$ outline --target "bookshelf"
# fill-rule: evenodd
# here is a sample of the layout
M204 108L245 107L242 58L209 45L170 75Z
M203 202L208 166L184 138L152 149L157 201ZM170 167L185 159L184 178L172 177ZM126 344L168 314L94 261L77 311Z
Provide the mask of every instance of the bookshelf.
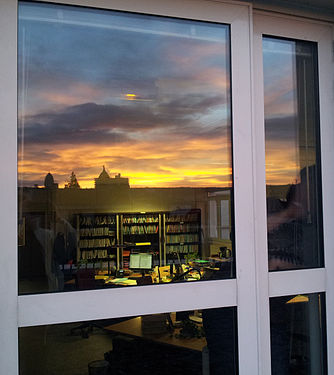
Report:
M201 255L201 213L200 209L192 209L190 210L181 210L164 214L164 244L165 264L168 264L176 260L176 256L179 260L184 261L185 256L192 254L196 254Z
M178 261L185 262L187 256L197 254L201 257L201 209L192 209L190 210L181 210L170 212L126 213L117 213L81 214L77 215L77 261L86 261L91 263L114 260L117 269L129 269L130 253L153 253L153 266L169 264Z
M122 258L121 263L123 268L129 268L129 257L131 252L148 252L154 254L154 265L161 264L161 213L151 213L129 213L120 215L121 225L121 235L120 233L121 244L124 249L122 253Z
M77 251L77 260L80 261L85 260L94 263L100 261L109 261L114 258L117 263L118 255L118 250L117 246L118 242L118 215L114 214L81 214L77 216L77 238L78 242Z

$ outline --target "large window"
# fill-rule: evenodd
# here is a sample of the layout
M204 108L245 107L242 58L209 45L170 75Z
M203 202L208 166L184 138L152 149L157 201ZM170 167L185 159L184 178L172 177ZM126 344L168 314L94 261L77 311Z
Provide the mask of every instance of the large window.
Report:
M19 8L19 128L18 172L19 186L19 293L101 288L119 286L229 278L234 276L233 213L230 75L230 27L222 24L46 4L22 3ZM220 197L220 226L210 219L215 197ZM213 231L219 231L219 237L212 238Z
M317 47L315 43L266 37L263 40L263 51L265 111L266 159L266 175L268 232L269 269L273 270L320 267L324 265L323 254L322 209L320 155L320 145L317 72Z
M112 368L113 373L170 373L264 375L324 375L334 373L334 290L333 221L334 159L332 31L331 27L303 17L260 11L249 2L194 0L92 0L24 1L2 0L0 8L0 69L1 209L0 336L0 373L11 374L105 373Z

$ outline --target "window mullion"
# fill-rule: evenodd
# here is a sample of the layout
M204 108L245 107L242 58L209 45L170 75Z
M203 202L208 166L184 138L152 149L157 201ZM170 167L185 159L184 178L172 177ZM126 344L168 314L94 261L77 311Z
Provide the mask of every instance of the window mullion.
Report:
M242 24L237 22L231 28L232 87L233 148L235 219L236 263L237 282L238 322L239 368L239 375L259 374L259 347L255 344L258 340L257 323L257 305L255 269L254 226L253 179L252 134L251 87L251 73L249 27L249 22Z
M17 142L16 126L17 110L17 94L16 65L17 57L16 53L17 41L16 37L17 19L17 5L15 1L8 0L1 2L0 23L0 42L1 50L6 52L2 54L0 61L0 80L1 84L0 97L1 109L0 113L1 133L1 139L0 158L2 162L0 167L1 189L0 187L1 219L0 233L1 237L1 256L2 268L0 274L0 296L1 300L0 315L0 345L2 349L0 355L0 373L18 374L18 351L17 328L17 234L16 228L17 224L16 208L17 188L16 148Z

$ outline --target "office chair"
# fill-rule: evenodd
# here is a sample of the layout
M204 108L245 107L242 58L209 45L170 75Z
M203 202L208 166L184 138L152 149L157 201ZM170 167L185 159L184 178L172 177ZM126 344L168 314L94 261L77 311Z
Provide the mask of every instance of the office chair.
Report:
M76 275L76 285L78 290L84 290L95 289L95 269L78 269ZM81 334L82 338L89 338L89 332L92 332L94 328L96 328L104 330L104 327L96 323L92 322L85 322L76 327L71 329L71 335L74 335L75 332L79 330Z
M95 270L93 269L78 269L76 273L76 285L78 290L96 289L95 288Z

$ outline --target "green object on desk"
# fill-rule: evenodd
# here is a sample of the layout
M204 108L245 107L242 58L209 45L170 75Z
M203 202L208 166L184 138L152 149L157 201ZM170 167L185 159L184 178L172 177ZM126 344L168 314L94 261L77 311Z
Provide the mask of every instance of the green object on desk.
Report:
M127 278L116 278L114 279L109 281L109 283L115 284L128 285L137 285L137 284L136 280L132 280Z

